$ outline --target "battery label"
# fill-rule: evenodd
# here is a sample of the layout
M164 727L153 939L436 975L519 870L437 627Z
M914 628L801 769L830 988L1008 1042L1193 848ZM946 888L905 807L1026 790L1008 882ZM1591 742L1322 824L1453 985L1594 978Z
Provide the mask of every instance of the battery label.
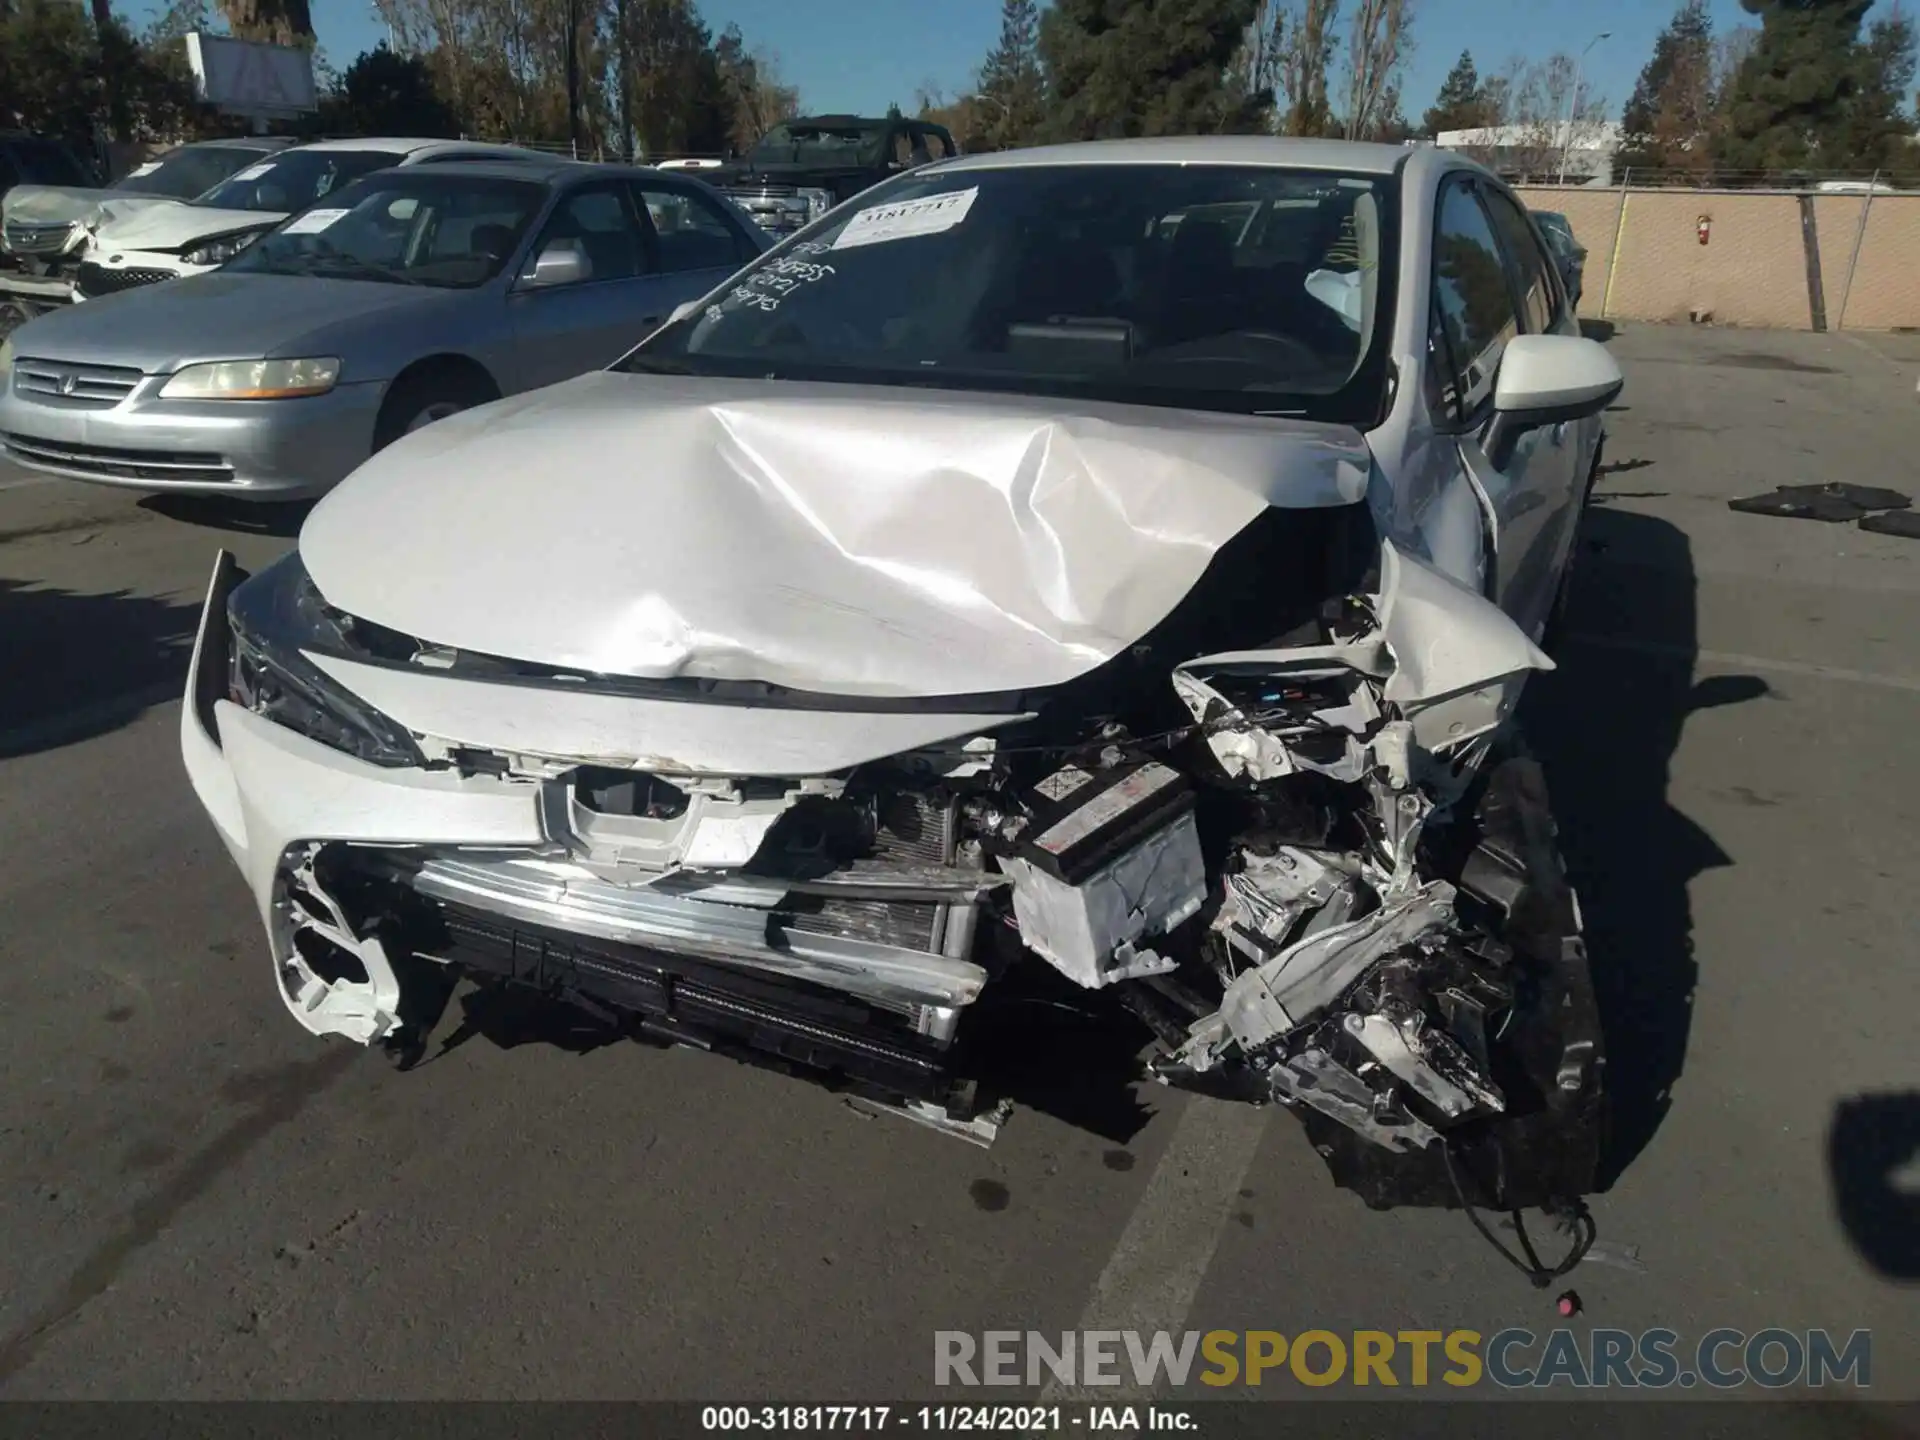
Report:
M1114 785L1068 816L1064 817L1035 840L1037 848L1058 857L1141 803L1180 780L1177 773L1164 765L1149 764Z

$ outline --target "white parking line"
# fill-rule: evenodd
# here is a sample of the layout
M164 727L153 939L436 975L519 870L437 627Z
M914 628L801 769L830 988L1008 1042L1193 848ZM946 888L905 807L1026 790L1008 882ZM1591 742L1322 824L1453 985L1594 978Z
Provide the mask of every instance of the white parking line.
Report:
M1621 637L1578 634L1567 638L1576 645L1703 663L1722 668L1750 669L1862 684L1903 691L1920 693L1920 678L1870 672L1847 668L1676 645Z
M1216 1250L1219 1239L1275 1110L1190 1096L1166 1148L1087 1301L1077 1326L1079 1330L1181 1331ZM1089 1401L1118 1404L1148 1396L1129 1377L1119 1386L1069 1387L1051 1378L1041 1390L1040 1401L1047 1405Z

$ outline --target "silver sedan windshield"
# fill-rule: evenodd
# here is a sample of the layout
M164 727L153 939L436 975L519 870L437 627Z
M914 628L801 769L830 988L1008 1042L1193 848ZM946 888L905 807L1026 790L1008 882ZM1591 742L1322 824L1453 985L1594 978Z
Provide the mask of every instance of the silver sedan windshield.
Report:
M253 244L225 268L241 272L290 274L463 288L485 284L507 263L547 196L544 185L526 181L406 169L382 171L341 189Z

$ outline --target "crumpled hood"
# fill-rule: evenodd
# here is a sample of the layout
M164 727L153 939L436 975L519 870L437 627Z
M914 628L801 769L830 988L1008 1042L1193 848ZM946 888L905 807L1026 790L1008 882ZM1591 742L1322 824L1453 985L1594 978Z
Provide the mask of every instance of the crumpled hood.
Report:
M96 250L175 251L203 240L249 230L268 230L286 218L284 214L249 210L235 210L188 204L170 204L158 207L149 207L118 217L95 228Z
M972 393L766 381L667 378L597 372L416 431L370 460L312 511L299 540L306 568L334 606L429 642L527 661L620 676L754 680L820 693L877 697L940 696L1046 688L1092 670L1147 634L1196 583L1216 551L1270 505L1304 508L1356 502L1364 496L1370 456L1356 431L1302 422Z
M10 189L0 200L0 225L9 222L37 225L76 221L96 231L103 226L136 214L184 207L184 202L169 197L119 193L108 189L23 185Z

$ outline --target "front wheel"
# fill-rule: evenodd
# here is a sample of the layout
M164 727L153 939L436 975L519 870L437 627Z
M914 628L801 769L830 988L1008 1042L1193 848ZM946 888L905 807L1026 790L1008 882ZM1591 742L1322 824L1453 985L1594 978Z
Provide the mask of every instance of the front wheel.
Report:
M498 398L497 390L477 377L443 372L404 380L390 393L377 422L373 448L376 452L406 435L450 416Z

